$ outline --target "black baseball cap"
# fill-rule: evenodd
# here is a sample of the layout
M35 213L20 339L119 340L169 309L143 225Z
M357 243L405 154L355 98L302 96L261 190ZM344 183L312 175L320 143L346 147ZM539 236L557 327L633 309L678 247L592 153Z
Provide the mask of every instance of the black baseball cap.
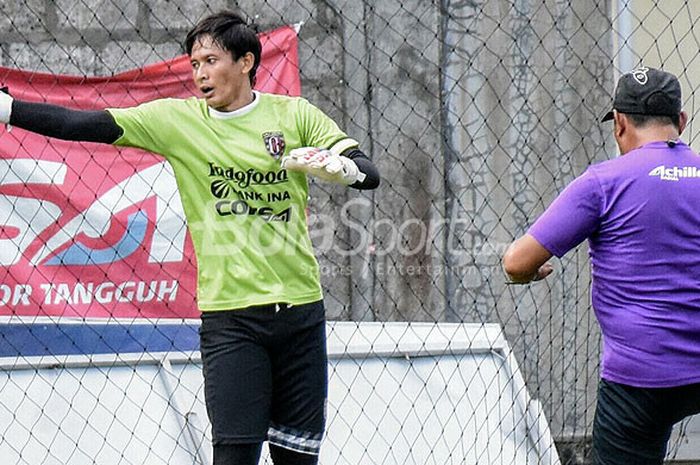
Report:
M661 70L641 66L621 76L617 84L613 105L613 109L621 113L632 114L669 116L675 116L681 113L681 90L679 82L675 75ZM613 111L611 110L602 118L602 122L613 120Z

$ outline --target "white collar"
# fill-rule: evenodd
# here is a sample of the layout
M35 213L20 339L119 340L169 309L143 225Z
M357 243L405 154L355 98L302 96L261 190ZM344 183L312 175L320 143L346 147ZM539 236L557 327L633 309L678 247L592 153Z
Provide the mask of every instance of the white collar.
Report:
M248 113L254 109L257 105L260 99L260 95L259 92L254 90L253 93L253 97L254 97L252 102L240 108L230 112L220 111L210 107L208 109L210 116L216 119L228 119L237 117Z

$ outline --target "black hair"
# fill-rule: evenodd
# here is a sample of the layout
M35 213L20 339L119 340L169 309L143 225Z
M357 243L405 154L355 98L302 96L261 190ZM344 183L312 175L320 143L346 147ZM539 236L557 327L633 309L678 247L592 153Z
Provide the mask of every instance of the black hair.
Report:
M676 129L680 130L680 115L656 115L638 114L624 113L632 122L635 127L641 128L650 125L673 125Z
M213 14L202 19L188 32L184 43L186 52L190 56L195 42L204 35L209 35L215 43L232 54L233 59L237 60L248 52L254 54L254 63L249 75L251 86L255 84L255 75L261 59L261 43L255 30L248 26L244 18L236 12L225 10Z

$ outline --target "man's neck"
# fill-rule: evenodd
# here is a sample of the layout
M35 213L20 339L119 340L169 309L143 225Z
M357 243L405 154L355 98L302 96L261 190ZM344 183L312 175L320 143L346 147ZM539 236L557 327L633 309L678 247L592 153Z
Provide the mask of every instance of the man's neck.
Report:
M252 92L251 101L242 105L238 106L234 109L230 110L226 110L216 109L212 107L208 107L209 114L214 117L218 119L226 119L236 117L248 112L253 109L256 103L258 96L256 92ZM228 106L233 108L233 105Z
M659 128L658 130L648 133L643 133L639 139L639 146L648 144L649 143L659 141L677 140L680 136L678 132L675 128L671 127L667 127L665 128Z
M676 141L680 136L678 130L673 126L657 126L659 127L647 128L638 131L633 140L629 145L629 149L623 153L623 154L653 142L659 142Z
M254 101L255 95L251 89L247 89L239 94L236 98L224 108L216 109L219 111L228 113L233 112L242 108L248 105Z

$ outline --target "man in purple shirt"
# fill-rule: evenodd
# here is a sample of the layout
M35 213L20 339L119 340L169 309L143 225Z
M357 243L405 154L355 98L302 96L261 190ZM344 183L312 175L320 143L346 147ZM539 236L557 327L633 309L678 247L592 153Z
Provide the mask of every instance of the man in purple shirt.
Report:
M614 135L622 156L591 166L568 186L523 236L511 244L503 259L504 269L513 282L527 283L545 278L554 270L548 261L553 254L559 258L587 238L589 244L592 279L592 304L603 334L601 374L593 432L593 461L597 464L662 464L673 425L687 416L700 412L700 157L678 138L687 124L687 114L681 110L681 89L676 77L664 71L642 67L620 77L611 111L602 120L614 120Z

